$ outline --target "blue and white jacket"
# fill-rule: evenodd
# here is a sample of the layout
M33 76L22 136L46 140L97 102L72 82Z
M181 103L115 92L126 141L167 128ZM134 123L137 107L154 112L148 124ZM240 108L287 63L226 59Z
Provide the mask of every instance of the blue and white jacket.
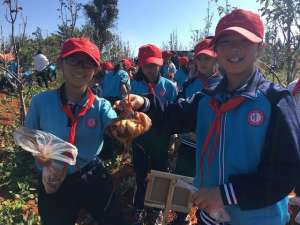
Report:
M172 102L176 101L177 95L177 90L176 86L173 82L166 78L161 76L159 76L156 84L154 90L155 94L161 103ZM147 81L143 78L144 79L137 80L133 80L131 84L131 92L134 94L143 95L147 95L151 93L147 84Z
M209 76L207 79L207 85L206 83L205 85L203 80L196 76L186 81L183 85L183 89L179 96L181 98L186 98L190 97L196 93L200 91L204 88L211 88L216 86L220 81L222 77L220 74L216 74Z
M130 90L130 80L127 72L123 70L120 70L116 71L112 71L105 74L102 85L103 95L103 97L107 98L108 97L113 97L120 98L121 100L122 95L121 90L121 86L124 85L126 85Z
M174 81L176 81L178 89L179 89L181 92L183 88L183 84L187 81L188 78L188 74L184 69L180 68L176 71L174 78Z
M243 86L231 94L226 93L226 77L224 77L216 88L209 90L204 89L202 93L198 93L187 99L180 99L177 103L161 106L156 104L152 96L147 96L144 109L152 119L153 126L159 127L162 132L179 133L196 130L197 138L196 163L196 176L193 184L198 188L219 186L225 207L231 218L230 224L237 225L285 225L289 219L287 195L291 192L295 185L299 180L300 163L299 148L299 141L300 125L295 108L295 104L289 92L285 89L265 79L263 75L257 70ZM208 103L213 96L223 103L235 96L244 96L247 100L233 110L223 114L221 120L221 132L217 152L209 168L208 159L204 158L204 172L202 177L200 171L200 158L202 146L215 115ZM202 210L201 219L204 224L218 224Z
M77 165L82 168L97 157L101 151L104 141L105 129L117 115L108 101L97 96L90 110L82 117L80 119L78 123L76 135L75 144L78 150ZM70 130L70 122L63 109L63 104L67 104L67 100L63 88L60 88L56 90L52 90L40 93L34 96L31 101L29 110L26 116L25 122L25 126L32 129L42 130L43 131L48 132L66 141L68 141ZM86 104L87 99L86 94L82 100L75 105L75 115L79 113L82 107ZM77 171L75 166L68 166L68 173L70 174Z
M198 92L202 91L203 88L212 88L217 86L217 85L220 81L222 77L220 74L215 74L213 75L208 77L206 82L208 83L204 84L204 80L203 80L196 76L188 80L183 84L183 88L182 92L179 93L178 98L187 98L192 96ZM180 142L183 144L188 146L192 148L196 148L196 144L195 142L194 135L190 133L186 133L184 134L180 134Z
M161 66L161 71L160 71L163 77L165 77L169 79L169 73L173 73L175 76L175 74L177 70L175 64L172 62L168 62L170 63L163 64L162 68Z

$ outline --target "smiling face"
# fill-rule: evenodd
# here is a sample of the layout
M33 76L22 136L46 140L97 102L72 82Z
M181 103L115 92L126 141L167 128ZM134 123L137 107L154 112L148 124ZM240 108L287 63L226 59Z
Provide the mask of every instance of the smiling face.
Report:
M246 39L242 36L236 33L233 33L222 36L216 43L217 59L219 64L225 71L228 76L241 76L245 77L246 76L251 75L254 69L254 64L256 60L259 56L261 51L261 45L259 44L252 43Z
M150 82L155 82L157 79L159 74L160 66L152 63L151 64L147 64L142 66L142 71L146 77Z
M94 75L97 71L97 66L95 62L87 55L83 53L76 53L72 55L67 57L62 60L62 69L66 85L79 88L87 88Z
M201 54L195 58L195 62L197 70L197 72L200 72L201 74L209 76L213 74L214 73L214 69L216 62L215 58L213 58L209 56L204 54Z

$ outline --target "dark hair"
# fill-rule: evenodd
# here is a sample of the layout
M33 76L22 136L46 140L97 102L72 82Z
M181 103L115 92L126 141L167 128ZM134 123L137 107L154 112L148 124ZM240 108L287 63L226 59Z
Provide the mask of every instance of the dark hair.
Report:
M140 81L144 80L146 78L141 68L142 67L139 67L136 73L133 74L133 80Z

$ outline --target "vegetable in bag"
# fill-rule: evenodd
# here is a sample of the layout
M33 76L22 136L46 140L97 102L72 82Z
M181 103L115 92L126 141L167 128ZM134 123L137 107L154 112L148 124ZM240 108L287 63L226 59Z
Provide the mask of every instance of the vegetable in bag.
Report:
M51 161L46 165L48 166L43 166L42 173L42 181L45 188L46 193L53 193L57 191L64 180L67 173L67 169L68 165L75 165L78 152L77 147L61 139L50 133L38 130L31 129L24 127L20 127L15 131L14 135L14 139L17 145L21 146L25 150L32 153L32 155L40 161L45 162Z

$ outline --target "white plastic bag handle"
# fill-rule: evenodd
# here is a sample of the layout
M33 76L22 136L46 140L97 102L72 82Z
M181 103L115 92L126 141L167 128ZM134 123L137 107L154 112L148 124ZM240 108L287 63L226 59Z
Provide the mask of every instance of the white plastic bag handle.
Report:
M76 165L76 159L78 152L77 147L61 139L50 133L38 130L31 129L24 127L19 127L14 133L14 139L17 145L21 146L25 150L32 153L35 156L41 157L45 159L53 159L67 163L70 165Z

